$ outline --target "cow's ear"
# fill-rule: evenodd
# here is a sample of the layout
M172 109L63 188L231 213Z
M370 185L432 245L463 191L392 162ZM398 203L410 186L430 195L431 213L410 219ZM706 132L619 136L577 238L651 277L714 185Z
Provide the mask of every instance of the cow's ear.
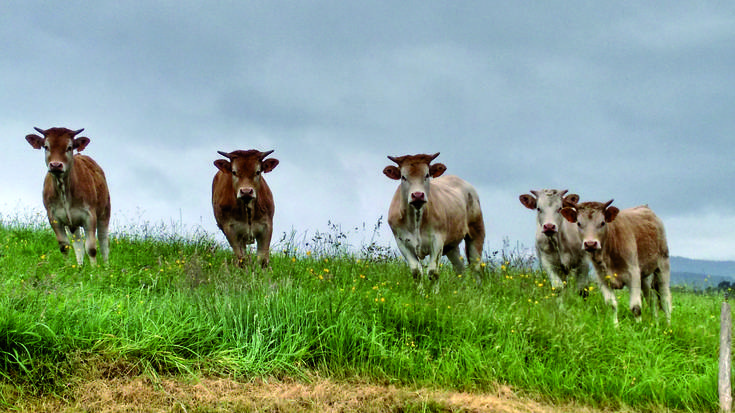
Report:
M619 213L619 209L617 207L611 206L607 208L606 208L604 212L604 214L605 222L609 223L613 221Z
M519 196L519 201L520 199L521 204L528 208L528 209L535 210L537 206L536 198L528 194L524 194Z
M399 168L395 166L391 165L384 167L383 173L389 178L394 180L398 180L401 178L401 174Z
M571 223L575 223L577 220L577 213L576 209L569 207L563 207L560 212L563 217L568 221Z
M575 206L579 201L579 195L575 194L569 194L563 198L563 205L566 206Z
M279 160L274 158L270 158L265 160L262 162L262 173L266 173L271 171L279 164Z
M73 148L77 150L79 152L83 151L90 142L90 139L86 137L78 137L73 140Z
M434 178L441 176L446 170L447 168L444 164L440 163L436 163L431 165L429 171L430 175Z
M231 164L229 161L222 159L218 159L214 161L214 166L218 168L221 171L227 173L231 173Z
M34 134L30 134L25 136L25 138L30 145L35 149L41 149L43 146L45 138L42 137Z

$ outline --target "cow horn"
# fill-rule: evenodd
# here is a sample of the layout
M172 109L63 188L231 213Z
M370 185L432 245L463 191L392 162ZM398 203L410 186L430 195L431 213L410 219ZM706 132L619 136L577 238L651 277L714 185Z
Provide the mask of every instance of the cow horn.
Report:
M46 130L45 132L44 130L37 127L34 127L34 129L43 135L44 135L46 134Z
M217 151L219 154L229 159L232 159L232 156L228 153L221 151Z
M436 158L440 155L440 152L438 152L436 153L430 157L429 162L430 162Z
M77 135L83 131L84 131L84 128L80 128L82 129L77 130L72 133L72 136L76 136Z
M612 203L615 200L613 199L610 200L606 203L604 204L603 209L603 210L608 208Z
M274 150L269 150L271 151L261 152L260 157L261 160L265 159L267 156L274 152Z
M397 158L398 157L388 156L387 157L388 159L400 165L400 163Z

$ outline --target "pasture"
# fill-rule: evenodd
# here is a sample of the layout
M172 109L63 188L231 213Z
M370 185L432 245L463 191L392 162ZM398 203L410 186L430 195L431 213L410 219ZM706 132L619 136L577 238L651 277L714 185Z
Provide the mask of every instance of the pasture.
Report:
M717 411L717 355L721 296L673 292L672 325L653 318L645 305L641 323L636 323L626 306L621 305L619 328L614 328L600 292L593 286L587 299L551 288L544 274L533 270L512 251L485 251L483 284L477 286L472 276L456 276L446 262L440 270L437 292L419 291L405 262L391 253L387 246L362 246L349 254L340 244L340 233L295 242L293 236L273 243L270 270L242 269L232 265L233 253L206 233L182 238L146 226L127 234L111 234L109 266L77 266L72 257L61 256L48 223L5 218L0 228L0 406L5 410L32 410L41 404L59 407L78 406L82 384L101 378L119 380L143 377L165 391L164 383L172 378L193 382L228 379L245 384L260 380L300 383L304 386L323 380L344 385L459 392L480 397L507 389L525 399L551 406L576 406L603 411ZM370 411L461 411L443 399L394 399L370 405ZM195 400L175 411L258 411L243 404L219 404L221 409L198 407ZM617 293L620 303L627 303L627 291Z

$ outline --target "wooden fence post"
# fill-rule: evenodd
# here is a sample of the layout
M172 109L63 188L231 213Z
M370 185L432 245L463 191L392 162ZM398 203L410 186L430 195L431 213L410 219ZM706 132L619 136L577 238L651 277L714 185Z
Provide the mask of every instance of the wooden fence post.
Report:
M720 350L719 357L719 377L718 386L720 406L720 410L726 413L730 413L732 409L731 378L731 351L732 329L732 320L730 304L726 301L722 303L721 312Z

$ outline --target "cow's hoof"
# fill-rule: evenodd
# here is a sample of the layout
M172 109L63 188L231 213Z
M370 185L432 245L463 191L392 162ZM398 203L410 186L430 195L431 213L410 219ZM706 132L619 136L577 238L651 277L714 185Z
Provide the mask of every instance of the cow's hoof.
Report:
M641 315L641 307L638 305L636 305L631 308L632 313L636 316L634 317L640 317Z

